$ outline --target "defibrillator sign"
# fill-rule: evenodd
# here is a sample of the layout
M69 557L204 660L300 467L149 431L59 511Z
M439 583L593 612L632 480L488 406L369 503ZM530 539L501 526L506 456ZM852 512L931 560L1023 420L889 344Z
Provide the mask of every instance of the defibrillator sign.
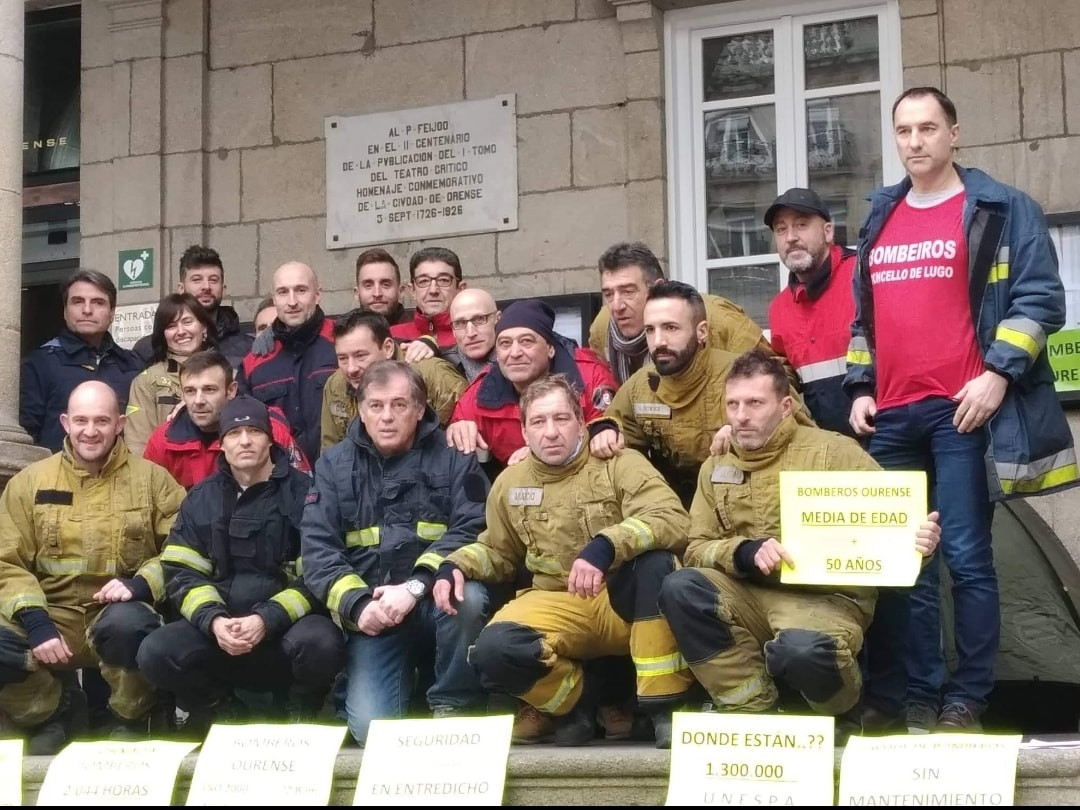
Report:
M786 584L869 586L912 586L921 566L921 556L915 546L916 534L927 515L927 485L925 472L903 471L809 472L781 471L780 476L781 515L781 541L795 565L782 564L781 581Z

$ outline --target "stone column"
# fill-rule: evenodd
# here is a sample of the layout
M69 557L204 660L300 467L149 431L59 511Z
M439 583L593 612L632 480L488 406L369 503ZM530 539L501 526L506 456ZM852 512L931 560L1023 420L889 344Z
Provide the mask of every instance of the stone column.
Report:
M48 454L46 450L33 446L30 438L18 423L21 310L22 185L23 175L22 141L24 73L23 65L25 0L0 0L0 108L3 112L0 116L0 288L6 292L0 296L0 486L29 463Z

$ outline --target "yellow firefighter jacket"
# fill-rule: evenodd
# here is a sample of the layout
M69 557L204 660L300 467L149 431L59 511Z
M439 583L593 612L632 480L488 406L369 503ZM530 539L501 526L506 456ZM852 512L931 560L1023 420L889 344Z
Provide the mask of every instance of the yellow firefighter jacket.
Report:
M708 458L711 441L718 428L727 423L725 404L725 380L737 354L717 349L698 350L692 362L678 375L660 376L651 363L634 373L616 393L604 415L615 420L625 436L627 446L641 450L664 475L687 506L692 497L700 465ZM794 399L796 418L801 424L814 425L793 387L789 392Z
M882 469L854 440L836 433L798 424L792 416L784 419L764 446L755 452L742 449L733 444L725 456L711 458L702 465L692 506L690 538L685 560L687 566L718 569L734 577L746 577L735 565L735 552L744 541L773 538L781 542L779 476L782 470L807 471L876 471ZM840 593L855 599L865 611L872 611L876 591L872 587L782 586L815 592ZM778 573L772 575L779 586Z
M428 402L439 417L440 427L445 427L450 419L457 401L468 385L467 381L454 365L438 357L431 357L414 364L413 368L421 375L428 389ZM323 390L323 401L321 421L321 451L325 450L345 438L347 425L357 413L355 390L349 384L343 372L339 369L328 378Z
M49 604L76 606L93 604L92 595L113 577L125 578L138 575L147 581L156 600L164 595L163 574L158 558L186 492L165 469L131 454L122 440L116 443L99 477L93 477L73 462L69 440L65 439L64 450L27 467L12 478L0 498L0 615L10 621L22 608L45 608Z
M642 455L629 449L609 460L597 459L584 446L570 463L562 467L549 466L530 455L525 461L510 467L497 477L487 501L486 528L475 542L450 554L446 560L457 565L468 578L492 583L510 581L521 562L534 574L533 587L542 590L566 590L568 574L576 557L591 539L601 534L613 544L616 554L611 570L649 550L662 549L681 555L686 543L688 516L671 488Z
M124 432L124 440L133 455L141 457L152 433L172 412L182 400L182 392L179 377L180 361L171 357L163 361L149 366L132 380L129 393Z

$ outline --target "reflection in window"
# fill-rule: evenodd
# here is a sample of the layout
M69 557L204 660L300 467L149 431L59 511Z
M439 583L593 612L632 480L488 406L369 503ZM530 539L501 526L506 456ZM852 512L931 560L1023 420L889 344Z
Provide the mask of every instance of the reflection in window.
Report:
M1058 253L1060 274L1065 291L1066 303L1066 314L1065 329L1080 327L1080 223L1054 225L1049 228L1051 238Z
M704 100L709 101L770 94L774 92L774 52L773 35L771 30L740 35L708 39L703 42L702 49Z
M705 158L707 176L711 178L772 173L775 169L774 142L765 135L750 109L707 114L705 118Z
M769 304L778 291L778 264L764 264L722 268L713 268L708 271L708 293L716 295L720 295L735 302L745 310L751 319L763 328L767 327Z
M835 21L805 26L803 33L805 83L806 89L812 89L877 81L879 77L878 38L877 17L868 17L854 20Z

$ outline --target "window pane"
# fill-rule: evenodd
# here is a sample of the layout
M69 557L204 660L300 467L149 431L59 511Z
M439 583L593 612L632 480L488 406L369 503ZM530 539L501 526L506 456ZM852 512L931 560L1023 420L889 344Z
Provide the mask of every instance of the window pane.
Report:
M752 319L763 329L768 328L768 312L769 304L778 292L778 265L774 263L720 268L713 268L708 271L708 289L709 293L727 298L742 307Z
M711 101L769 94L774 92L774 64L773 35L771 31L753 33L708 39L703 42L703 84L705 101Z
M1069 224L1049 228L1049 232L1059 255L1060 276L1065 289L1066 303L1066 328L1074 328L1080 325L1080 225Z
M834 218L835 241L840 244L854 244L862 220L866 213L868 204L864 197L872 189L882 185L882 169L880 111L880 96L877 92L811 100L807 102L807 161L810 186L825 202Z
M811 89L875 81L879 79L878 38L877 16L859 19L831 22L804 27L805 84L807 89Z
M776 158L775 107L770 105L704 113L706 224L709 259L754 255L772 252L770 236L762 221L763 214L776 195Z

